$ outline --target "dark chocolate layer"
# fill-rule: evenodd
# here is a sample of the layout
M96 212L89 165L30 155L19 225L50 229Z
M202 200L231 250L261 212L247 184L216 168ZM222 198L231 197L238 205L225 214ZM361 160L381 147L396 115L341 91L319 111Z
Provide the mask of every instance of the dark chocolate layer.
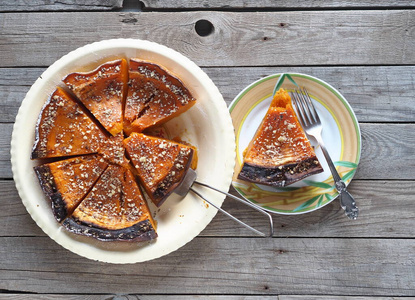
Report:
M238 176L239 179L255 183L279 187L283 187L303 179L309 176L323 172L323 169L318 161L316 157L311 157L299 163L286 165L272 168L268 167L259 166L247 163L244 164Z
M129 227L121 229L115 230L111 230L94 227L81 222L71 217L66 219L62 224L67 230L73 233L81 235L93 237L99 240L104 241L133 241L137 242L144 241L148 241L156 238L157 234L155 230L151 224L149 220L142 221Z

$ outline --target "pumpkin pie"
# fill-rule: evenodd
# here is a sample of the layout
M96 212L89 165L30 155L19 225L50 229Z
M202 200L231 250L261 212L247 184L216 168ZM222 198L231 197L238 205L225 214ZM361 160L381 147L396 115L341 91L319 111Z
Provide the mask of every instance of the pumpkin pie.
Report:
M110 165L105 171L85 198L78 206L70 217L64 220L63 226L73 233L89 236L105 241L144 241L153 239L157 237L153 220L143 196L131 173L128 169L115 165Z
M128 77L128 69L126 59L123 59L103 64L91 72L85 73L71 73L62 80L107 131L114 135L120 133L123 129L122 125L123 107L124 103L123 100L127 85Z
M143 241L157 238L156 228L145 199L138 184L142 186L154 204L159 207L180 183L189 167L196 168L197 158L196 148L178 139L172 141L139 133L144 130L159 125L184 112L194 104L195 100L179 79L157 64L139 60L131 60L129 72L125 59L105 63L93 71L85 73L71 73L63 79L67 89L57 87L42 109L36 127L36 136L31 159L49 159L34 169L45 195L51 200L53 215L70 232L95 238L104 241Z
M65 91L58 87L50 97L42 109L36 126L35 141L31 156L32 159L39 158L48 158L89 154L99 152L101 141L107 138L99 128L86 113L80 103L76 101Z
M128 155L137 173L140 182L147 194L155 205L159 207L181 182L184 176L191 165L194 154L192 147L172 141L149 136L139 133L133 133L123 141Z
M289 94L281 88L275 95L267 112L253 138L244 153L243 165L237 179L239 179L255 183L279 187L283 187L303 179L308 176L322 172L323 170L310 143L298 121L292 106Z
M184 85L181 80L160 66L151 62L131 58L129 66L129 85L126 99L124 117L124 130L128 135L134 132L141 132L145 129L161 124L183 113L195 104L195 99Z
M73 211L83 199L107 167L108 165L102 157L96 154L92 155L82 156L40 165L33 168L39 180L41 186L44 192L51 201L53 214L58 222L63 221L67 216L71 215Z

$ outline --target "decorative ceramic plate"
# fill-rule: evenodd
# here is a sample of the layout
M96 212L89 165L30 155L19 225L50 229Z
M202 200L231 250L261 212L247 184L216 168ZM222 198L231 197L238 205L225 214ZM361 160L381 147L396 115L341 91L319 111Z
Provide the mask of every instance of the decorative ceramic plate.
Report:
M322 121L323 127L323 139L342 179L349 184L355 173L359 162L361 150L361 138L359 125L355 115L349 104L341 94L328 84L321 80L311 76L302 74L275 74L256 81L247 87L234 99L229 108L236 133L237 156L234 175L232 184L242 196L271 212L285 214L298 214L313 211L331 202L338 196L330 171L320 148L315 144L316 154L324 169L323 173L314 175L287 187L277 188L248 182L236 179L242 167L243 152L249 144L267 111L272 99L274 89L281 87L291 92L297 85L306 88L310 94Z
M183 199L175 195L170 196L159 210L149 204L157 223L158 239L149 243L103 242L88 237L75 235L67 231L54 219L50 204L41 189L33 169L38 162L29 159L35 135L35 125L42 106L64 76L72 72L91 70L105 62L119 58L139 58L153 61L163 66L181 78L187 88L191 91L197 102L190 110L166 123L164 127L171 137L179 136L184 140L198 147L198 180L209 184L223 190L227 190L231 183L235 159L235 138L230 115L222 96L214 84L202 70L187 58L175 51L164 46L147 41L127 39L103 41L87 45L64 56L48 68L32 86L22 103L17 116L13 131L11 147L11 156L13 175L20 196L29 213L41 229L59 244L73 252L91 259L114 263L133 263L161 257L181 247L198 235L209 223L218 211L207 205L201 199L190 193ZM200 190L203 194L216 204L220 206L225 198L221 194Z

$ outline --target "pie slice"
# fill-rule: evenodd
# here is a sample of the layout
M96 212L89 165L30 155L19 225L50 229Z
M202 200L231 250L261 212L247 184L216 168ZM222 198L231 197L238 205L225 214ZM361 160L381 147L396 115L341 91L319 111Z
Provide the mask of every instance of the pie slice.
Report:
M244 153L244 159L242 168L237 178L250 182L279 187L287 186L308 176L322 172L323 170L310 143L298 121L292 106L289 94L281 88L275 95L267 112L253 139L251 141Z
M36 126L35 141L31 156L32 159L80 155L95 153L99 150L101 141L106 138L102 132L83 110L81 106L67 93L62 89L58 87L48 100L42 109Z
M198 162L198 154L197 147L185 141L184 141L179 137L174 137L174 138L170 140L189 147L193 150L192 162L191 160L190 168L194 170L196 170Z
M135 59L131 59L129 73L129 86L126 100L124 116L124 131L129 135L133 132L141 132L145 129L165 122L183 113L195 104L195 99L179 79L160 66L150 62Z
M179 143L159 138L147 136L139 133L132 133L124 142L127 153L135 168L139 179L147 194L155 205L159 207L173 191L182 181L191 164L194 153L192 147Z
M53 214L58 222L63 221L66 217L72 213L104 171L108 165L100 155L87 155L41 165L34 167L34 170L39 180L41 186L44 192L51 201Z
M122 59L103 64L93 71L88 73L72 73L66 76L63 81L94 116L103 126L109 132L114 135L122 131L123 100L125 92L127 88L128 74L128 69L126 59Z
M142 194L133 177L130 171L125 168L115 165L110 165L102 175L90 192L75 210L70 218L65 219L63 225L70 231L77 234L93 237L105 241L144 241L153 239L157 237L153 219Z

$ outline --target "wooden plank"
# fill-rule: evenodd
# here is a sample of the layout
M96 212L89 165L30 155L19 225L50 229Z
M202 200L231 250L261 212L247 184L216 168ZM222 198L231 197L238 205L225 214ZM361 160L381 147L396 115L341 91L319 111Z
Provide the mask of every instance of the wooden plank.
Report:
M14 181L10 180L0 180L0 188L2 192L2 196L0 197L0 201L2 209L0 211L0 232L1 232L0 236L45 236L42 230L33 221L23 205L15 187Z
M201 300L208 300L212 299L219 300L305 300L303 299L310 300L363 300L410 300L415 299L414 297L382 297L360 296L329 296L297 295L259 296L250 296L218 295L139 295L125 295L127 294L119 295L93 295L89 294L75 295L64 294L66 295L54 294L0 294L0 300L30 300L34 299L43 300L61 300L59 299L68 300L194 300L192 299Z
M1 124L0 122L0 132L3 132L0 136L0 178L12 178L11 164L10 159L11 159L10 152L10 144L13 124Z
M279 296L229 296L207 295L133 295L128 295L124 294L118 295L91 295L89 294L75 295L43 294L36 294L35 296L32 294L0 294L0 300L30 300L34 299L41 300L194 300L208 300L212 299L219 300L278 300ZM353 300L367 300L360 297L355 299L351 298ZM389 298L380 298L380 300L392 300ZM332 298L335 300L338 298Z
M299 295L309 295L402 296L410 296L415 294L415 262L413 258L415 247L414 239L314 239L277 238L271 239L231 238L197 238L179 250L159 259L144 263L128 265L113 265L91 261L78 256L63 249L48 238L6 238L0 238L0 253L2 253L2 272L0 272L0 289L40 293L91 293L150 294L163 291L163 294L223 294L270 295L287 294L294 291Z
M413 159L413 146L415 143L415 124L380 124L362 123L360 125L362 133L362 152L361 161L355 178L360 179L393 180L415 180L415 175L413 171L415 167L415 162ZM4 133L0 137L0 178L11 178L10 147L10 143L12 131L12 124L5 124L0 123L0 131Z
M308 74L328 82L342 93L352 106L360 122L401 122L415 122L414 104L415 94L415 66L375 66L373 67L245 67L223 68L203 68L219 89L228 105L239 92L252 82L271 74L287 72ZM4 99L0 102L0 122L13 122L21 103L30 87L46 68L0 68L0 99Z
M362 140L362 154L360 164L356 174L356 178L367 179L395 179L400 180L414 178L415 174L413 171L415 167L415 161L413 158L413 150L410 150L415 143L415 135L414 124L409 125L393 124L395 125L361 124ZM413 131L407 131L408 129Z
M282 215L273 215L275 237L323 237L368 238L372 237L385 238L415 238L415 226L413 226L415 218L415 203L412 198L415 193L415 181L398 182L394 181L378 181L356 180L351 183L349 190L355 197L360 209L359 219L352 221L346 218L337 200L314 212L306 214L290 216ZM0 236L46 236L43 232L33 221L24 207L18 195L13 181L0 181L0 189L2 193L0 200ZM210 224L200 235L206 237L257 237L253 233L223 215L219 212ZM267 230L267 223L263 216L228 198L224 203L223 208L247 223L263 231ZM237 195L233 188L230 193Z
M30 87L24 86L0 86L0 96L2 100L0 104L0 119L2 123L10 122L14 122L19 108L21 103Z
M357 296L353 297L347 296L325 296L305 295L279 295L278 299L281 300L332 300L330 299L337 300L350 300L348 299L355 300L388 300L403 299L408 300L415 299L414 297L381 297L361 296Z
M12 293L8 294L0 294L0 300L26 300L30 299L43 300L73 300L128 300L133 299L137 300L137 298L129 297L128 295L118 295L120 296L114 295L90 295L86 294L80 295L70 295L48 294L15 294Z
M33 0L29 1L23 0L6 0L0 2L0 12L32 11L91 11L102 10L102 11L122 8L123 4L123 0L85 0L69 1L47 0Z
M228 1L218 0L201 1L195 0L182 0L178 1L158 0L142 0L146 10L159 9L163 10L170 9L219 9L223 10L244 9L259 9L264 10L285 8L286 9L296 9L300 8L304 9L311 8L315 8L319 9L324 8L357 8L361 7L366 8L385 7L386 5L389 7L414 7L414 2L410 0L390 1L386 4L384 1L368 0L331 1L325 0L317 0L309 1L305 0L301 1L295 0L282 1L268 0L263 0L259 1L255 0L232 0Z
M142 2L146 11L157 10L204 10L208 9L215 10L241 10L258 9L262 10L285 9L308 9L312 8L316 9L329 8L349 8L353 9L358 8L382 8L386 6L384 2L372 0L357 1L359 0L339 1L318 0L312 1L281 1L263 0L259 1L255 0L248 1L234 0L225 2L221 0L197 1L193 0L191 1L183 0L177 1L143 0ZM14 1L10 0L0 2L0 12L44 11L104 11L125 8L125 2L121 0L107 0L103 1L93 0L72 1L40 0L30 1L18 0ZM387 3L388 8L395 7L400 8L404 7L409 8L415 6L412 0L395 0ZM139 2L133 0L129 1L126 2Z
M353 237L359 238L368 237L415 238L414 224L415 212L415 206L413 199L415 191L415 183L410 181L401 182L391 181L380 181L354 180L348 190L354 195L360 210L360 214L357 220L351 221L346 217L337 200L314 212L300 215L287 215L273 214L274 236L279 237ZM202 232L202 236L254 236L250 231L236 224L231 220L219 213L206 229ZM267 222L263 216L250 210L230 199L226 199L222 207L242 220L263 231L267 230ZM232 194L238 195L232 188ZM400 216L399 221L395 216Z
M35 299L40 300L106 300L174 300L208 300L212 299L219 300L278 300L279 296L228 296L206 295L158 295L109 295L91 295L89 294L75 295L43 294L36 294L35 296L32 294L0 294L0 300L31 300ZM382 298L379 300L392 300L389 298ZM360 298L355 300L366 300L359 297Z
M217 85L228 105L244 88L253 82L271 74L284 73L301 73L311 75L327 82L339 91L347 100L353 108L359 122L401 122L415 122L414 106L415 102L415 70L413 66L387 66L365 67L284 67L274 66L276 67L204 68L204 70Z
M108 300L194 300L208 300L212 299L219 300L276 300L281 299L277 296L229 296L207 295L158 295L109 295L93 295L87 294L79 295L37 294L35 296L32 294L0 294L0 300L30 300L34 299L41 300ZM361 297L355 299L352 296L351 300L361 300L372 299ZM382 300L393 300L390 298L375 298ZM331 299L337 300L336 297ZM399 299L398 297L393 299Z
M143 13L107 12L72 12L55 14L45 13L6 13L0 15L0 20L3 25L0 46L0 58L4 67L33 66L47 66L68 52L93 41L120 37L146 39L164 44L182 53L202 66L206 66L325 65L376 65L393 64L410 65L415 63L415 41L413 28L415 24L415 11L411 10L343 10L341 11L319 11L251 12L238 13L205 11L201 12L155 12ZM195 30L195 23L202 19L208 19L213 25L214 29L211 35L200 37ZM99 34L95 29L100 28Z

